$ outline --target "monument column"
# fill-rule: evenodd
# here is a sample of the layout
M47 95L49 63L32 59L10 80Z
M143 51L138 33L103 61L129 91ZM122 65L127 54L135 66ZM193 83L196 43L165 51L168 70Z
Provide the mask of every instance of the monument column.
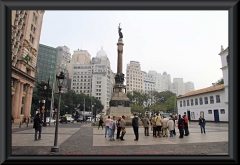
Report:
M118 62L117 69L117 73L123 73L122 70L122 59L123 49L123 45L124 45L122 40L121 37L118 41L117 46L118 46L117 50L118 48Z

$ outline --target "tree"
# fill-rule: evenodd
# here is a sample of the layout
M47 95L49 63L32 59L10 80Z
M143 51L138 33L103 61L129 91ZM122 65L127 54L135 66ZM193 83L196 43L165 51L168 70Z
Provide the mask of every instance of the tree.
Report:
M224 79L222 78L220 79L214 83L212 83L212 86L216 86L219 85L224 84Z

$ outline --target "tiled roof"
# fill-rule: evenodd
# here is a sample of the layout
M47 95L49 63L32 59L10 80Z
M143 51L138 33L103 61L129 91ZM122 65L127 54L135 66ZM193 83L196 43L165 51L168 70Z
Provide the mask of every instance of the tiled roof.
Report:
M192 91L187 93L182 96L178 97L178 99L190 96L192 96L205 93L216 91L224 89L224 84L220 84L222 85L213 86L205 88L198 90Z

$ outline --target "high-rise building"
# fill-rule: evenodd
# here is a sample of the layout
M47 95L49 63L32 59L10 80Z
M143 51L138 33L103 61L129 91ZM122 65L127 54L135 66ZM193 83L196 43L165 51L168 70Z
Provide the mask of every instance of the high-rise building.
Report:
M12 20L11 24L12 32L11 40L12 39L12 96L12 115L14 119L14 122L22 122L24 118L29 118L30 116L32 98L32 94L35 81L36 63L38 52L39 43L42 25L43 16L45 11L43 10L12 10Z
M130 61L130 64L127 64L126 75L126 80L127 92L137 91L140 92L144 92L144 73L145 72L141 71L141 66L139 62L135 61Z
M195 90L194 85L194 83L192 82L186 82L185 84L184 82L185 88L185 93L187 93Z
M70 63L71 56L70 49L66 46L58 46L57 48L58 52L57 65L56 70L56 74L60 74L58 73L63 72L65 76L65 78L67 81L64 85L62 89L62 92L65 93L69 90L70 82L69 77L69 73L67 69L67 64ZM58 91L58 88L56 84L55 86L55 90Z
M183 78L173 78L173 84L172 82L170 91L174 93L176 93L177 96L185 94L185 86L183 80Z
M48 78L49 80L49 86L52 88L50 89L54 89L54 84L56 81L56 70L57 58L58 52L57 54L57 49L46 45L40 44L39 43L39 48L37 62L37 69L36 76L37 82L41 83L41 81L46 82L48 82ZM36 84L35 82L35 86L36 88Z
M97 99L100 100L104 107L103 111L101 112L106 113L109 107L109 102L112 96L113 91L114 75L110 67L110 62L105 51L102 48L101 50L97 52L97 56L92 58L92 60L90 64L88 58L92 56L86 51L74 51L74 57L72 60L77 61L73 64L72 71L72 82L71 89L75 91L77 93L85 93L86 95L93 96ZM80 60L78 59L81 59L85 61L83 62Z
M145 93L149 93L153 91L155 91L156 77L154 74L149 73L147 74L146 72L142 72L144 73L144 87L145 87L144 91Z

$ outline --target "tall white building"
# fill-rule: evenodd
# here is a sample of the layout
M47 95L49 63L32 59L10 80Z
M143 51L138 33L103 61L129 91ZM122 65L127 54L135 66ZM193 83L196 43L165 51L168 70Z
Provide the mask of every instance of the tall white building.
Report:
M62 90L64 93L68 91L69 87L69 73L67 69L67 65L70 61L71 57L70 48L69 48L66 46L58 46L57 48L58 52L57 63L56 70L56 74L59 74L60 72L64 72L65 77L67 81L67 82L63 88L62 89ZM55 85L55 91L58 91L58 88L56 84Z
M148 74L146 72L142 72L144 73L144 91L145 93L149 93L153 91L155 91L156 77L153 73L152 75L150 71Z
M130 61L130 64L127 64L126 75L126 80L127 92L135 91L144 92L144 74L142 70L141 72L141 66L139 62L135 61Z
M185 93L187 93L195 90L194 85L194 83L192 82L188 82L184 83L185 85Z
M76 62L73 65L72 74L73 72L71 89L75 91L77 93L84 93L90 96L94 96L96 99L100 100L104 107L103 111L101 112L106 113L109 107L109 102L112 96L113 89L114 79L113 73L110 67L110 62L105 51L102 48L101 50L97 52L97 56L92 58L92 60L90 64L88 64L89 60L88 59L90 54L86 52L88 51L82 52L78 52L73 55L75 55L73 59ZM83 58L84 62L80 61L78 60Z
M183 78L173 78L173 84L172 82L170 92L171 90L174 94L175 92L177 96L185 94L185 86L183 80Z

